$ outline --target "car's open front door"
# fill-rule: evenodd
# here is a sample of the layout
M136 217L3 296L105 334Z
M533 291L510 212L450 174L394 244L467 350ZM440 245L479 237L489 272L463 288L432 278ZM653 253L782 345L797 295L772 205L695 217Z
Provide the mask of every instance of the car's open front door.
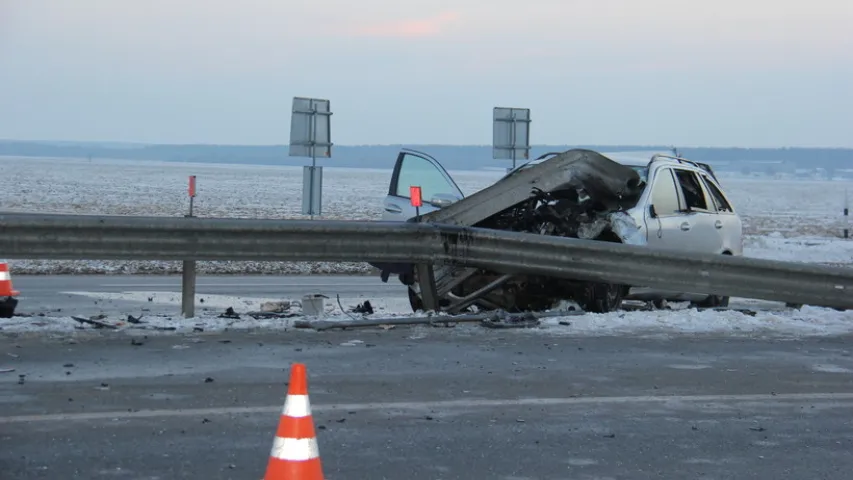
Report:
M462 192L441 164L432 157L424 153L404 148L399 154L393 172L387 196L384 201L382 219L388 221L406 221L416 216L416 209L411 205L410 192L410 186L417 186L421 187L423 205L420 209L420 214L424 214L449 205L465 197Z

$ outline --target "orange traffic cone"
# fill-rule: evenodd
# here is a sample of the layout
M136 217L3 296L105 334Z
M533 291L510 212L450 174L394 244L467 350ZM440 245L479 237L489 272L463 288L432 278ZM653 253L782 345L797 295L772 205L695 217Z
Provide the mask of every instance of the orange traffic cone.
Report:
M323 480L324 478L308 395L306 367L303 363L292 364L289 386L285 403L272 448L264 480Z
M13 287L9 270L8 263L4 262L0 262L0 297L13 297L17 296L21 293L13 289Z

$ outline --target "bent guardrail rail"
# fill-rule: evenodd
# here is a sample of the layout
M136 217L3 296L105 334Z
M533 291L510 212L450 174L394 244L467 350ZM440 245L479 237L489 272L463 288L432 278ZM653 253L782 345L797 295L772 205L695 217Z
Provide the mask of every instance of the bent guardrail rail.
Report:
M720 255L679 252L632 245L438 224L401 222L155 217L23 214L0 214L0 251L5 258L48 259L77 259L275 261L343 261L435 264L485 268L502 273L522 273L695 292L842 308L853 308L853 269Z

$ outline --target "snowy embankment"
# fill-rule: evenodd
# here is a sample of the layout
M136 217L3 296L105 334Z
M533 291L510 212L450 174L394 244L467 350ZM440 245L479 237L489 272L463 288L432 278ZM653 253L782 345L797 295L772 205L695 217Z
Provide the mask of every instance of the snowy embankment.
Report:
M187 207L185 184L188 175L198 175L199 194L194 205L198 217L300 218L301 169L289 167L167 164L114 161L85 161L0 158L6 173L0 180L0 210L10 211L95 214L183 216ZM752 257L848 266L853 262L853 242L838 238L844 226L840 214L847 184L843 182L792 181L745 178L723 178L726 189L745 221L745 255ZM66 292L106 303L115 302L137 306L120 315L105 309L105 316L78 319L34 312L35 316L0 320L0 334L76 334L82 332L116 331L132 335L216 332L231 330L292 330L295 319L303 319L297 298L271 299L205 295L194 319L180 318L180 295L175 292ZM751 308L754 312L693 310L677 304L674 310L634 311L543 319L539 327L514 331L535 334L575 336L713 334L786 337L838 335L853 333L853 313L810 307L794 310L775 303L733 299L732 308ZM391 172L327 168L324 183L324 218L376 220L381 215L383 198ZM12 276L26 274L86 273L179 273L180 262L11 260ZM369 265L360 263L198 262L202 274L362 274L372 272ZM327 304L327 319L380 318L412 315L406 297L369 298L376 311L371 316L350 311L365 298L342 299L343 312L333 297ZM469 194L496 180L499 172L462 172L453 174L462 189ZM264 301L293 301L293 306L277 316L256 314ZM166 306L171 315L153 315L145 309L150 302ZM454 331L465 332L483 328L475 324L460 326Z

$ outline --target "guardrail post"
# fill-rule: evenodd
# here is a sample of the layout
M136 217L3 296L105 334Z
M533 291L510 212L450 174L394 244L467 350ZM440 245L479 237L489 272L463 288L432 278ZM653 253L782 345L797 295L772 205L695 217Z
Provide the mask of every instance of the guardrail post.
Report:
M185 318L190 318L194 317L194 306L196 287L196 260L183 260L182 277L182 313Z

